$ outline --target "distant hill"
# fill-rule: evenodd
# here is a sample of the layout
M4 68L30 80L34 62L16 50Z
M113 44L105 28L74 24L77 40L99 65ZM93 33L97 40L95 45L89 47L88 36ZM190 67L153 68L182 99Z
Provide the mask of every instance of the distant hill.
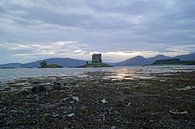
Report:
M45 59L45 61L49 64L57 64L64 67L75 67L83 65L87 62L83 60L79 60L70 58L48 58L50 59ZM0 65L0 68L4 68L2 67L9 68L13 68L11 67L20 68L38 68L40 66L40 62L44 61L43 60L39 60L37 61L24 64L18 63L14 63L4 64Z
M195 60L195 53L191 53L191 54L182 55L174 57L171 57L162 55L158 55L154 57L146 58L145 58L141 56L137 56L126 60L121 62L111 64L114 66L136 66L147 65L152 64L157 60L170 59L174 59L176 58L182 60L182 61Z
M194 53L182 55L181 55L174 57L184 61L193 60L195 60L195 51Z
M182 60L176 58L174 59L167 59L159 60L155 61L152 65L195 65L195 60L182 61Z
M171 59L171 57L162 55L158 55L153 57L147 58L146 59L144 63L145 64L151 64L157 60L167 59Z
M74 67L78 66L83 65L87 62L83 60L79 60L70 58L48 58L50 59L45 59L45 61L49 64L57 64L64 67ZM21 65L26 68L33 67L31 68L36 68L40 66L40 62L44 60L40 60L38 61L25 64Z
M176 58L181 60L182 61L195 60L195 53L190 53L192 54L181 55L173 57L166 56L162 55L158 55L153 57L147 58L145 58L141 56L137 56L126 60L121 62L115 63L109 63L110 65L115 66L139 66L152 64L156 61L159 60L168 59L172 59ZM56 64L65 67L76 67L81 66L86 64L86 61L82 60L80 60L69 58L48 58L50 59L45 59L45 61L49 64ZM38 61L28 63L24 64L18 63L14 63L4 64L0 65L0 68L38 68L40 66L40 62L44 60L38 60Z
M117 63L112 64L115 66L127 66L132 65L137 66L135 65L140 65L144 64L144 63L146 59L144 57L140 56L136 56L136 57L131 58L124 61Z
M145 58L141 56L137 56L126 60L118 63L112 64L115 66L137 66L151 64L157 60L165 59L169 59L172 57L168 57L163 55L159 55L154 57L149 58Z
M11 63L7 64L1 64L0 67L3 68L18 68L22 67L22 64L20 63Z

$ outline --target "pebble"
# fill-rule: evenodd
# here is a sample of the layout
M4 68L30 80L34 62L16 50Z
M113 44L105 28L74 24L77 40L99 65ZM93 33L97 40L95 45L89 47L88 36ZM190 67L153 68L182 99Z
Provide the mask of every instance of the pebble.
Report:
M74 96L72 97L73 101L79 102L80 101L79 98L80 97Z
M66 116L71 117L72 117L76 114L73 113L71 113Z
M107 103L106 99L103 99L100 101L104 104L106 104Z
M111 129L116 129L117 127L116 126L112 126Z

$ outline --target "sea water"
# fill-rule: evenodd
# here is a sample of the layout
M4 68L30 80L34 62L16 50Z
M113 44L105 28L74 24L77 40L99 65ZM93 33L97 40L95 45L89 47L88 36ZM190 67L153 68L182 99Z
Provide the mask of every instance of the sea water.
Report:
M112 75L120 78L121 77L135 76L149 77L151 73L157 73L176 72L186 72L195 71L195 66L193 65L175 65L169 66L165 65L167 66L136 66L122 67L118 67L98 68L46 68L42 69L38 68L27 68L7 69L0 69L0 83L10 81L15 79L33 77L39 77L58 76L77 76L86 72L108 72L111 74L107 76L113 77L112 76Z

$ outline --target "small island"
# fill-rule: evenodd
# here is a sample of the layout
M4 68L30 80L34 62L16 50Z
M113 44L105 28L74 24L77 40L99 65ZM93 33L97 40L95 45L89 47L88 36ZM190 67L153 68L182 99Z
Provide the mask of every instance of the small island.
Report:
M40 67L38 68L63 68L63 67L57 64L47 64L47 62L46 61L42 61L40 64Z
M92 57L92 62L88 62L88 60L85 65L79 66L76 68L84 68L97 67L114 67L110 65L102 62L102 55L100 54L93 54Z

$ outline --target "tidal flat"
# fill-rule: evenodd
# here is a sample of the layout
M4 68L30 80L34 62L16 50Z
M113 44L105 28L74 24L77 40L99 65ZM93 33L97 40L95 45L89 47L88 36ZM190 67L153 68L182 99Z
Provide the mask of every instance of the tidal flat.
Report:
M12 82L0 83L0 128L5 129L15 128L20 129L39 129L43 128L52 129L140 129L138 128L157 129L161 128L164 129L195 129L195 72L176 72L154 73L149 74L147 77L131 77L120 75L121 76L116 75L111 72L87 72L79 76L55 77L57 76L18 79Z

